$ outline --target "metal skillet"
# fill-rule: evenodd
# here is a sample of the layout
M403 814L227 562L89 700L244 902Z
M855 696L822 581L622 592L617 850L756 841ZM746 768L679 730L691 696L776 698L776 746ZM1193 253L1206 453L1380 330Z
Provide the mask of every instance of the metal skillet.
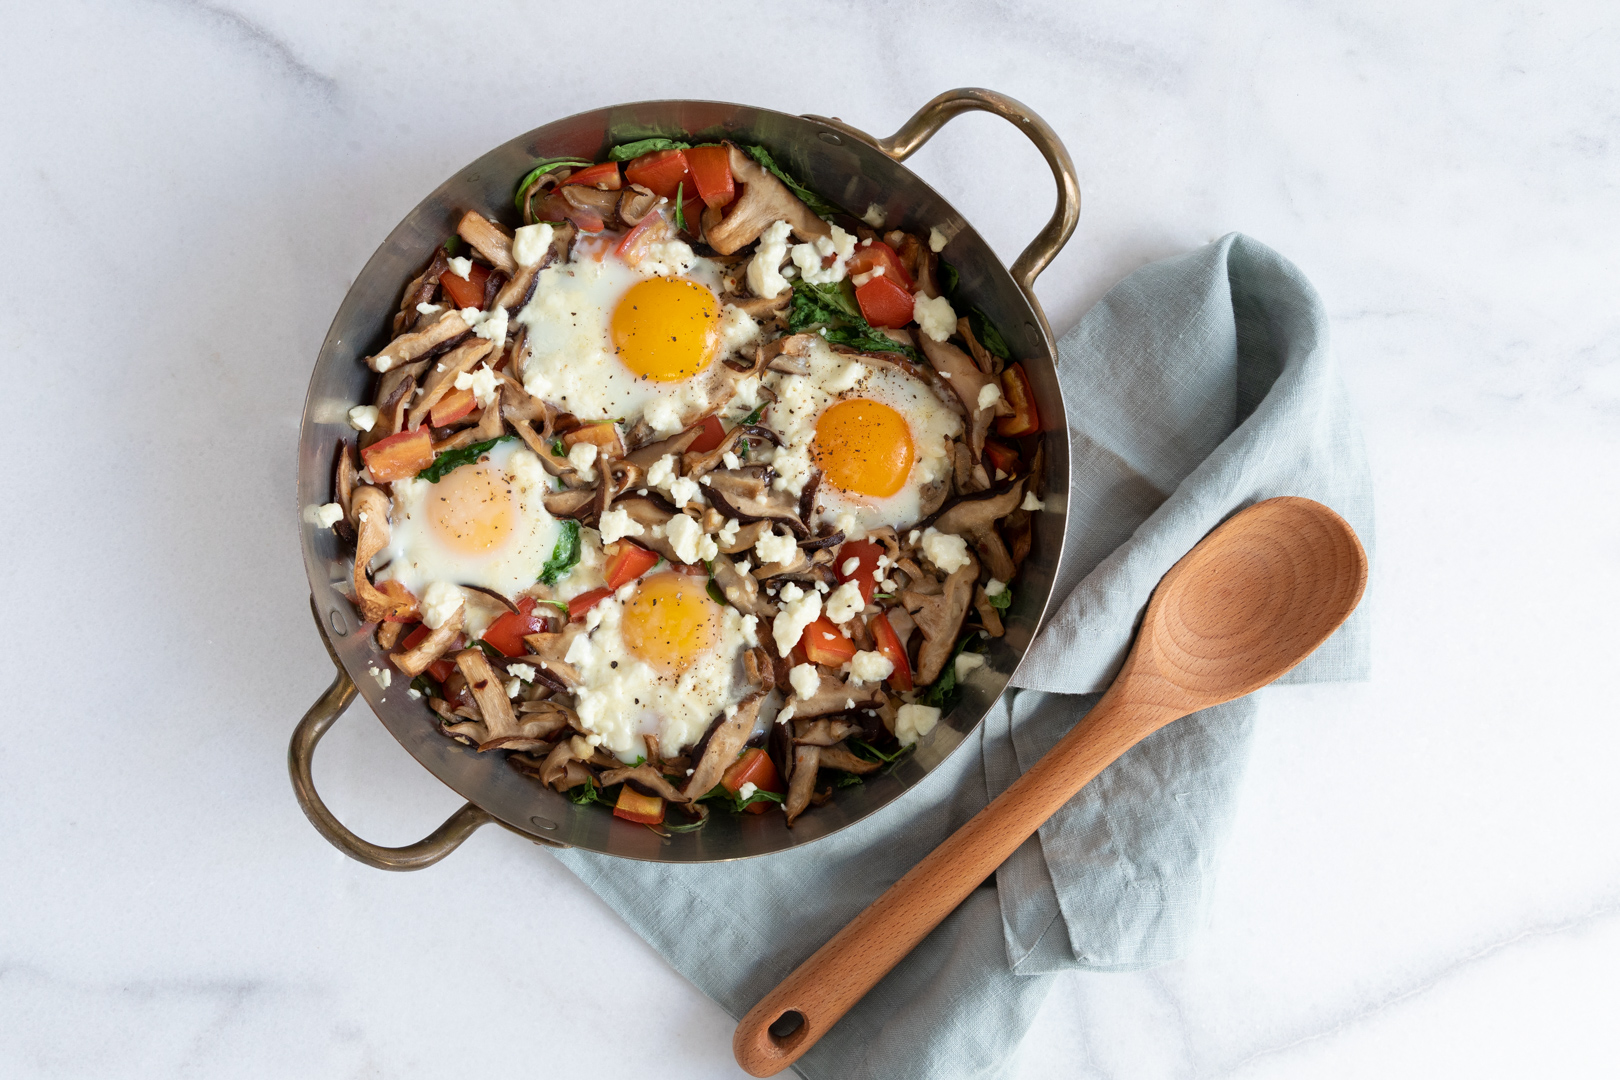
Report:
M781 815L716 815L700 830L665 835L614 817L598 806L580 806L510 768L500 751L483 754L441 735L426 704L408 697L399 681L386 690L368 672L389 662L342 591L353 557L332 533L299 520L315 622L337 671L333 683L299 722L289 746L289 767L298 801L317 830L344 854L379 869L414 870L436 863L485 823L497 823L544 846L579 848L642 861L721 862L809 844L875 812L919 782L963 741L993 705L1020 663L1045 614L1066 535L1070 459L1053 335L1033 289L1036 278L1072 235L1079 215L1079 191L1071 157L1050 127L1019 102L991 91L970 88L947 91L926 104L892 136L879 140L835 119L787 114L735 104L676 99L617 105L558 120L512 140L470 163L428 196L394 229L367 263L340 306L314 366L300 427L297 509L330 501L336 443L348 435L347 407L364 400L372 375L361 359L381 344L401 290L469 208L501 221L512 221L512 187L537 158L600 158L611 145L653 135L719 137L766 146L784 169L833 202L859 212L873 203L884 209L888 227L923 233L936 226L950 239L942 254L960 273L960 291L994 318L1031 381L1040 410L1046 460L1046 509L1036 514L1032 547L1020 573L1004 636L991 642L987 667L917 750L888 774L875 774L787 826ZM971 110L991 112L1015 124L1042 152L1056 179L1057 205L1052 217L1010 268L1004 267L970 223L903 163L952 117ZM311 769L315 746L358 693L409 754L468 802L422 841L394 849L369 843L340 823L317 795Z

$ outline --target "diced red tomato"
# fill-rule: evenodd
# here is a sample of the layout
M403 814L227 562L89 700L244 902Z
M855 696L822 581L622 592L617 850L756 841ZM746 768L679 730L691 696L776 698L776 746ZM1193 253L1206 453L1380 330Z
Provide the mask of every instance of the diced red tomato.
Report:
M689 450L696 453L706 453L715 449L720 445L726 436L726 432L718 416L711 414L702 421L702 431L690 445Z
M660 824L664 821L665 805L661 797L644 795L634 790L627 782L622 788L613 812L614 816L630 821L643 824Z
M414 622L420 619L417 599L403 584L396 580L386 580L377 586L378 590L388 597L392 605L388 612L383 616L383 621L403 623Z
M1008 475L1016 474L1020 461L1018 451L1013 447L993 439L985 439L984 454L994 468Z
M376 482L383 483L414 476L432 463L434 455L430 429L426 427L419 427L413 430L397 433L362 449L361 453L367 468Z
M805 628L801 641L809 662L836 668L852 659L857 651L855 643L844 635L837 625L825 616L821 616Z
M442 686L456 669L454 662L448 659L440 659L429 666L427 673ZM432 631L424 624L420 624L405 637L399 646L399 651L407 652L413 649L429 636Z
M592 186L604 190L621 190L623 182L619 169L619 163L610 161L597 164L575 171L564 181L564 185L579 185Z
M684 151L697 193L707 207L722 207L732 202L735 196L735 187L729 164L729 151L727 147L721 145L697 147Z
M661 197L674 201L678 187L684 183L688 192L694 190L693 179L685 152L678 150L665 150L650 153L634 159L625 167L625 178L632 183L639 184Z
M893 663L894 669L888 677L889 683L898 690L913 690L913 680L907 653L887 617L886 613L879 613L870 620L869 625L878 651Z
M632 264L640 258L639 249L644 239L649 237L652 229L663 221L658 213L648 213L642 220L625 233L615 248L615 254L628 259L633 255Z
M883 276L893 279L909 293L915 292L915 283L894 248L881 240L874 240L868 245L858 246L847 262L847 271L851 276L871 272L880 266L885 270Z
M658 562L660 556L654 552L628 541L620 541L604 546L604 551L608 556L604 569L604 576L609 590L615 590L639 577Z
M519 612L507 612L493 621L483 634L482 640L493 646L505 656L514 657L524 655L527 651L523 635L543 632L546 628L545 619L534 614L537 603L532 597L525 597L518 601Z
M849 541L840 546L834 562L834 568L841 583L853 580L857 582L864 603L870 603L876 587L878 557L886 550L877 543L870 541ZM852 558L860 561L847 575L843 569Z
M1003 396L1014 409L1014 415L999 417L996 422L996 433L1005 437L1018 437L1033 434L1040 430L1040 420L1032 388L1020 363L1012 363L1001 374Z
M432 426L441 428L466 416L474 409L477 402L471 388L459 389L453 388L436 402L429 413Z
M868 323L875 327L901 328L910 323L914 316L914 297L894 279L886 275L872 278L856 288L855 293L862 315Z
M593 608L601 601L611 595L614 590L607 588L597 588L578 595L568 602L568 616L570 621L581 621L587 612Z
M607 458L623 457L624 447L615 424L609 421L599 423L584 425L562 435L563 444L570 449L575 445L582 442L588 442L596 445L602 457Z
M482 309L486 282L491 271L490 267L473 262L468 277L464 278L448 270L441 275L440 284L457 309L469 307Z
M724 773L720 782L725 789L735 794L739 793L745 783L753 783L756 789L782 794L785 790L778 772L768 753L763 748L748 748ZM770 805L766 800L749 805L746 809L751 813L764 813Z

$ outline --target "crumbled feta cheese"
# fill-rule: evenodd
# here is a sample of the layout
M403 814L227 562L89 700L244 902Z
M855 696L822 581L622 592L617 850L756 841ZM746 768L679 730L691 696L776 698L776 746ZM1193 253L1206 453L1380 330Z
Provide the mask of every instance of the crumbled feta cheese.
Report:
M520 663L507 664L508 673L523 682L533 682L537 675L537 669L532 665Z
M955 674L958 681L962 681L973 671L986 665L986 661L983 654L964 652L958 654L955 660Z
M305 509L304 518L309 524L322 529L330 528L345 517L342 505L334 502L317 506L311 505Z
M593 443L582 440L577 442L569 449L568 458L570 466L576 470L585 482L592 482L595 478L595 472L592 467L598 455L598 447Z
M886 267L880 264L875 266L869 271L857 274L851 277L851 282L858 288L865 285L875 278L882 277L886 271Z
M789 286L779 269L788 252L788 238L792 229L786 221L778 221L770 226L761 234L754 258L750 261L746 273L746 279L751 292L756 296L766 299L773 299Z
M753 566L748 559L743 559L736 562L736 568L739 573L747 574Z
M901 745L912 745L933 730L941 716L941 710L930 706L911 704L902 704L896 715L896 736Z
M885 223L886 218L883 208L875 203L871 203L862 217L862 222L875 229L881 229Z
M781 599L785 601L791 601L796 600L805 595L804 590L795 582L789 582L781 588L780 593Z
M441 306L425 302L421 302L415 307L419 314L426 315L433 315L438 313L443 310Z
M348 410L348 424L355 430L367 432L373 429L379 417L379 409L372 405L354 406Z
M853 679L860 683L877 683L888 677L894 670L894 663L880 652L874 651L860 651L855 654L850 663L850 673Z
M1046 505L1044 501L1037 498L1033 492L1027 492L1020 508L1027 511L1040 511L1045 509Z
M460 314L476 336L493 342L498 350L505 345L509 324L509 317L505 308L497 306L494 310L486 313L472 307L461 309Z
M475 399L481 407L488 407L495 399L497 380L496 374L487 364L482 364L472 372L462 372L457 374L454 381L455 389L471 389Z
M574 735L570 740L570 749L576 758L587 759L591 757L594 749L591 744L584 736Z
M645 528L633 519L625 509L613 509L601 514L599 525L602 543L611 543L628 536L639 536L644 534Z
M697 521L685 514L675 514L665 526L666 535L680 561L689 564L695 564L714 558L718 551L713 539L706 535Z
M664 398L659 398L646 408L644 418L657 434L664 435L672 435L684 429L685 425L682 420L680 410L674 401Z
M846 262L855 249L856 238L836 225L830 225L831 236L817 238L813 242L794 245L789 252L804 281L814 284L827 284L842 281L846 275ZM834 257L831 265L823 266L824 260L829 256Z
M419 604L422 616L422 622L431 629L437 629L446 623L464 603L462 591L456 585L441 581L435 581L428 585L423 594Z
M815 665L810 663L797 664L789 671L789 680L797 697L806 700L814 696L820 686L820 675Z
M978 409L982 410L990 408L1003 397L999 385L993 381L987 383L980 389L977 400Z
M740 531L741 523L735 519L727 519L718 532L718 543L729 547L734 543Z
M740 467L741 462L733 452L728 450L722 453L722 462L727 470L734 470Z
M719 346L717 355L723 357L740 351L757 341L760 335L759 325L746 311L735 305L725 305L717 329Z
M852 556L843 563L840 568L840 574L845 577L850 577L860 565L860 558Z
M667 454L660 458L650 466L646 475L647 482L651 487L662 488L671 483L676 476L676 459L674 454Z
M514 261L521 267L533 267L541 262L552 243L554 236L554 230L551 224L543 222L521 227L515 230L512 242L512 253Z
M756 785L750 781L745 781L738 790L738 797L744 802L751 798L758 790Z
M794 717L796 709L796 704L790 701L779 711L776 717L776 723L785 724Z
M916 544L918 541L921 535L920 531L913 529L908 535L907 542L910 544Z
M380 668L374 665L369 667L369 672L377 682L381 688L386 689L391 685L392 675L391 669L386 667Z
M414 700L419 700L423 697L422 693L413 687L407 689L408 696Z
M985 592L988 597L994 597L1006 591L1007 584L998 579L993 578L985 585Z
M829 587L825 581L818 580L815 584L816 591L825 594L829 591Z
M957 315L947 299L942 296L931 299L919 291L914 298L914 317L923 333L937 342L943 342L955 332L958 320Z
M689 477L681 476L671 482L669 490L671 499L677 508L684 508L689 502L701 502L700 485Z
M761 565L778 564L788 564L794 561L797 545L792 536L777 535L773 532L764 534L755 544L753 550L761 561Z
M949 574L969 564L970 560L965 539L959 536L942 533L930 526L923 534L921 548L926 558L941 570Z
M688 244L678 238L644 244L636 267L641 273L670 277L679 277L689 272L696 263L696 255Z
M374 356L371 362L373 369L380 373L384 373L390 370L395 362L395 359L385 353Z
M472 260L468 257L450 257L448 261L449 270L454 275L470 281L470 274L472 267Z
M507 680L504 686L505 691L508 698L515 698L521 693L522 687L522 681L514 677Z
M831 594L826 603L825 610L827 617L837 624L848 622L856 614L863 610L865 605L858 582L852 580L842 584ZM825 587L825 583L818 583L818 586Z
M773 636L780 656L786 656L799 641L805 628L821 615L822 601L820 594L813 592L806 594L792 582L781 591L781 596L784 601L773 623ZM796 595L790 596L790 591Z
M936 227L930 229L928 241L930 250L936 254L940 252L947 246L948 238Z

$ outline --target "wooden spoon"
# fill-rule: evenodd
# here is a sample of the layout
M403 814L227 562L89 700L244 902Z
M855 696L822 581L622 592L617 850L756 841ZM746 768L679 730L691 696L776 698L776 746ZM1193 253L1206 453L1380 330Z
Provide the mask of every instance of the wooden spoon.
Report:
M1275 680L1315 650L1355 610L1368 578L1366 556L1352 528L1331 509L1308 499L1282 496L1253 505L1220 525L1172 568L1154 591L1132 650L1109 690L1085 718L1007 790L919 863L748 1012L736 1028L733 1051L739 1064L753 1076L773 1076L799 1058L1056 811L1130 747L1177 718L1245 695Z

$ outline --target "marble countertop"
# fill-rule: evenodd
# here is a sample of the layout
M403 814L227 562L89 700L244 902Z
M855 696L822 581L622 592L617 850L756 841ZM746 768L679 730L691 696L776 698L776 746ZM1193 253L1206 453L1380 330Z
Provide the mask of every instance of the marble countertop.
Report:
M285 740L330 673L310 623L290 501L297 423L311 364L335 306L374 247L425 191L486 149L551 118L618 100L709 96L835 116L886 133L942 88L982 84L1017 96L1045 116L1073 150L1086 199L1079 231L1039 285L1059 332L1134 267L1241 229L1298 262L1326 298L1341 365L1365 424L1379 498L1372 682L1266 691L1255 754L1207 928L1185 960L1147 973L1061 977L1011 1070L1018 1077L1612 1076L1620 1000L1620 728L1604 674L1616 671L1620 585L1620 67L1620 11L1610 4L1427 3L1387 9L1242 0L1221 6L942 3L881 15L875 6L621 5L591 23L583 60L566 50L572 28L536 5L393 4L384 15L328 3L178 2L9 4L0 44L2 229L17 250L0 330L10 402L3 559L10 737L0 762L0 1068L6 1077L452 1076L580 1072L605 1048L617 1075L734 1077L730 1022L561 866L520 838L489 828L432 871L391 876L345 860L307 826L286 783ZM1052 184L1037 154L1000 120L972 115L955 122L912 162L1011 260L1047 217ZM458 803L359 708L326 739L317 773L333 809L363 835L388 844L416 840ZM707 60L718 27L754 52L740 70Z

